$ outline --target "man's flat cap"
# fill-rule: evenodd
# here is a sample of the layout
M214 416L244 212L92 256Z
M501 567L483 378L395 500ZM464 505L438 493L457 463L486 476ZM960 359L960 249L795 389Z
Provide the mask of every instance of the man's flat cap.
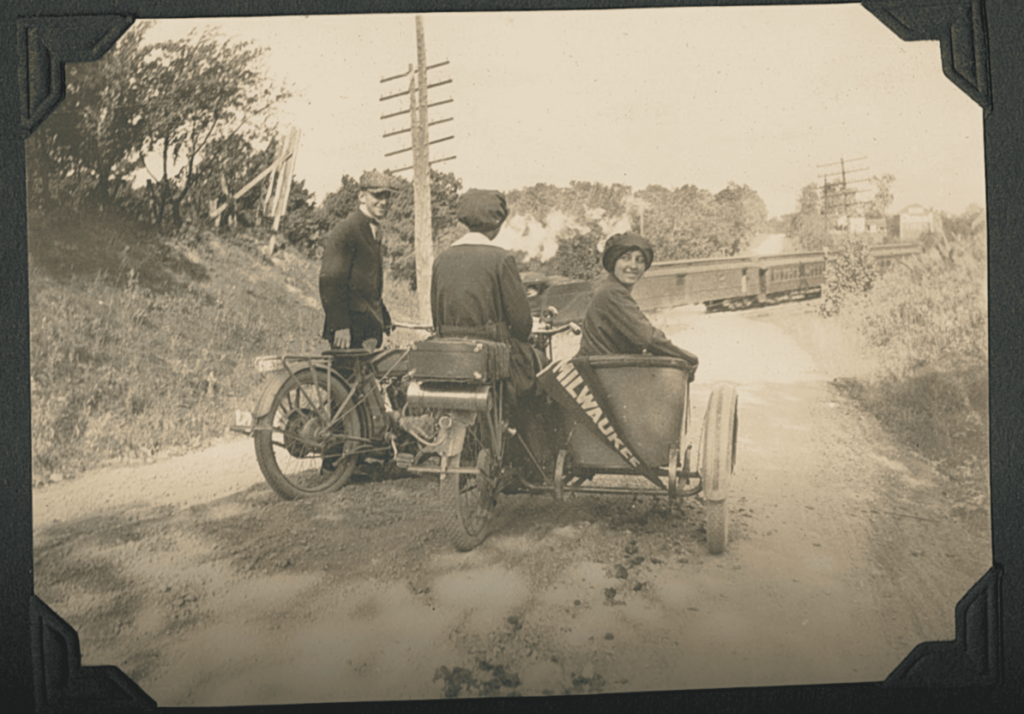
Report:
M359 182L359 190L376 191L386 190L393 191L397 189L397 183L393 176L375 170L363 172Z

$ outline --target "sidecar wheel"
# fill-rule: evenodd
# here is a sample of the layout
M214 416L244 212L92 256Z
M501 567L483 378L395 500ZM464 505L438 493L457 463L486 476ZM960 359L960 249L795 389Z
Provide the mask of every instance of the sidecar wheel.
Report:
M708 550L712 554L720 554L725 550L728 539L728 515L725 503L729 485L735 467L738 426L738 398L734 386L720 383L713 388L706 412L700 441L699 472L706 502L706 529Z
M337 379L329 379L329 389L325 374L304 371L289 379L275 395L269 414L261 419L255 435L256 457L262 472L269 485L282 497L289 500L337 491L348 482L356 465L358 455L351 453L356 445L345 437L360 439L361 429L356 407L348 400L349 390ZM347 402L341 416L335 412ZM333 420L337 422L332 428L326 428Z
M454 473L449 470L441 481L440 492L444 528L455 548L463 552L472 550L485 540L488 526L496 506L494 484L491 480L496 468L491 451L480 438L485 431L479 420L467 428L463 449L460 455L452 457L449 461L449 467L457 469L461 466L476 466L480 474Z
M706 501L705 526L708 550L713 555L721 554L725 549L728 538L728 516L725 501Z

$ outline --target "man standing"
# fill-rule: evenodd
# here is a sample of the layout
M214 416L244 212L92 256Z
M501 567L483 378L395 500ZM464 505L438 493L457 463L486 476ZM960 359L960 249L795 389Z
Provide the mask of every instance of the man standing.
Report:
M387 214L395 188L392 177L377 170L363 173L359 183L359 207L334 227L325 238L322 264L319 277L320 296L325 313L325 321L322 335L335 350L361 347L371 351L383 343L383 334L391 332L391 318L382 300L383 278L381 221Z

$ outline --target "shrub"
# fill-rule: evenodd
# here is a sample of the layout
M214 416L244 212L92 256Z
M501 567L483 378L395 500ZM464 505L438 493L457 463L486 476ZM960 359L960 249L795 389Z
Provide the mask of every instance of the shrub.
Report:
M825 279L822 289L822 300L819 306L820 313L827 317L838 313L849 296L862 294L870 290L877 276L872 255L867 244L850 237L844 237L837 240L833 249L825 251Z
M986 266L982 239L940 238L931 249L896 266L876 282L870 293L862 294L848 301L849 320L879 352L882 368L886 376L904 378L925 368L953 371L970 369L987 364L987 313Z

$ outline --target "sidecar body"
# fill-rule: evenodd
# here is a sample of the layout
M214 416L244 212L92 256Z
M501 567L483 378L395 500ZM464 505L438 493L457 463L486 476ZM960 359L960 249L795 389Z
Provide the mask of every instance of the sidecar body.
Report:
M525 484L525 491L552 491L560 500L566 492L667 496L670 508L674 499L703 492L706 509L706 528L710 552L722 553L728 540L725 501L735 461L738 424L736 388L721 383L713 388L704 417L695 460L696 468L691 470L691 446L687 439L690 405L689 386L696 372L697 360L643 355L587 356L551 363L537 376L541 391L549 397L561 440L552 475L545 475L543 484Z
M554 403L568 435L565 447L571 455L573 469L578 473L635 473L653 476L665 472L674 451L679 449L688 426L689 389L698 361L645 355L609 355L579 358L551 363L538 377L541 387Z

